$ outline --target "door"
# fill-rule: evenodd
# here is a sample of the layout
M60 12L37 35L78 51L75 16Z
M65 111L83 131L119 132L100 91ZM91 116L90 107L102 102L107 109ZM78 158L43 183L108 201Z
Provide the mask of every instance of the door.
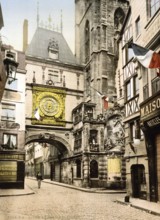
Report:
M52 161L50 164L51 169L50 170L50 178L51 180L55 180L55 165Z
M131 174L132 190L132 195L134 198L138 198L147 199L145 198L146 196L146 191L144 191L144 185L146 185L145 174L145 170L144 165L132 165L131 170Z

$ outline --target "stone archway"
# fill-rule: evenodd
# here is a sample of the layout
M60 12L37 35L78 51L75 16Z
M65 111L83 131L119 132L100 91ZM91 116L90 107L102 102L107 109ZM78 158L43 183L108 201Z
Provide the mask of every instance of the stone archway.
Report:
M69 156L71 153L71 147L69 143L64 139L61 137L54 135L56 134L44 133L39 133L41 134L37 134L31 135L27 137L26 138L25 144L28 144L32 142L47 143L52 144L61 152L69 151L68 152Z
M36 174L39 170L41 172L44 177L45 178L49 178L53 180L61 182L61 178L64 178L61 174L62 166L63 162L67 162L67 158L71 155L71 147L69 143L63 138L57 135L49 133L38 133L40 134L36 134L28 135L26 138L26 146L31 146L31 154L29 153L31 157L33 158L29 159L29 164L28 162L28 158L26 163L27 165L28 170L30 170L30 168L28 168L28 164L30 166L31 163L32 166L32 176ZM42 151L37 156L37 148L39 148L38 151Z

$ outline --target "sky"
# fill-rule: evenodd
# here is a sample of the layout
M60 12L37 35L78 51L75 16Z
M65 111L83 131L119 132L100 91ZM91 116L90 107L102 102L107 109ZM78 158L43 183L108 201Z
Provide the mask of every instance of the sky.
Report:
M3 43L8 44L12 46L16 49L22 51L23 31L23 25L24 19L28 19L28 41L30 42L37 27L37 5L39 5L39 23L42 24L47 25L49 16L51 17L51 24L57 29L57 25L60 29L61 15L61 9L62 11L63 31L63 35L72 51L74 54L75 42L75 9L74 0L0 0L2 10L4 25L0 32Z

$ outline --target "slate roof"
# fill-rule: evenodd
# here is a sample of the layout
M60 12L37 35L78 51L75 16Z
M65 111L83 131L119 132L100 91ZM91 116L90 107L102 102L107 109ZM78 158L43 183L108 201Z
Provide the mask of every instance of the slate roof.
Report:
M38 27L26 51L26 55L29 56L27 55L34 57L39 57L45 59L49 59L48 48L48 47L50 40L54 38L57 42L59 47L59 56L58 61L64 63L73 64L77 64L76 61L76 59L68 45L65 39L61 33L43 28Z

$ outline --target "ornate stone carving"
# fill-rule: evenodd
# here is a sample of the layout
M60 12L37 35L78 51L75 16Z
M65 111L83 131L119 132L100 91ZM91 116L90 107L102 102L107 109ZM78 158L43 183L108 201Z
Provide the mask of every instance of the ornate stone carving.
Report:
M51 40L50 38L50 41L48 45L48 49L50 49L58 51L59 50L58 41L57 43L53 37Z

